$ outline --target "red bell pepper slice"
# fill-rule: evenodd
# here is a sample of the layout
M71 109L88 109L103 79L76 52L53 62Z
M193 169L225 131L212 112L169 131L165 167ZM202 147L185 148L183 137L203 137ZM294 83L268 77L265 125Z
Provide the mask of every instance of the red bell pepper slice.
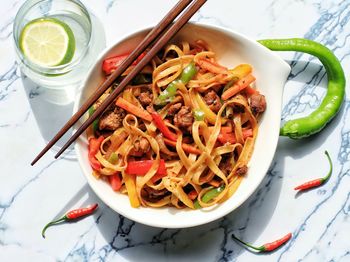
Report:
M91 167L95 170L99 171L101 169L101 165L99 161L97 160L95 156L97 153L99 149L102 142L103 142L104 138L105 137L101 136L98 138L93 138L93 137L89 139L88 153L88 157L90 162Z
M109 75L110 74L118 68L121 64L130 54L131 53L127 53L127 54L120 55L107 58L103 61L102 68L105 73L105 74ZM132 65L136 65L145 55L145 53L142 53L132 64Z
M122 181L119 173L116 173L118 174L108 176L109 180L109 182L111 186L114 191L118 191L120 190L122 185Z
M125 171L127 173L125 174L133 175L144 176L150 169L154 161L155 160L143 160L139 161L129 161ZM165 160L161 159L159 165L156 175L158 175L158 179L164 176L166 176L167 172L165 164Z
M166 125L162 118L158 113L154 112L151 113L154 122L156 126L164 136L165 137L173 141L177 141L177 137L176 134L175 134L169 130L169 129Z

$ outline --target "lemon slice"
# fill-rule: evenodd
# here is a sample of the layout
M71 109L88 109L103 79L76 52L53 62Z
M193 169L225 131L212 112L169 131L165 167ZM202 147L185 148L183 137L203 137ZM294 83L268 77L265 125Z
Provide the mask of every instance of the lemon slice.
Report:
M74 55L75 49L75 40L74 35L70 27L66 23L54 18L41 18L32 21L25 25L21 33L19 41L22 52L30 61L36 64L47 67L61 65L65 64L71 61Z

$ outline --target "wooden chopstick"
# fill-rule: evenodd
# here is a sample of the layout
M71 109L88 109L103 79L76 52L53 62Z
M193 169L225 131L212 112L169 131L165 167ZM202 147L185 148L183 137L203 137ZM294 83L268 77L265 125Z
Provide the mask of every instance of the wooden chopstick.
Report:
M180 0L166 15L150 32L141 42L128 57L105 81L96 91L93 95L90 96L87 100L80 108L59 131L48 143L30 164L33 165L60 139L85 113L98 99L112 84L146 49L158 37L163 31L167 29L174 20L193 0Z
M140 72L163 47L188 21L198 10L207 0L194 0L193 2L180 16L169 28L154 44L152 47L135 67L121 82L118 86L103 102L96 110L78 129L59 151L54 157L57 158L83 133L92 123L96 119L97 119L110 104L114 102L118 95L136 75Z

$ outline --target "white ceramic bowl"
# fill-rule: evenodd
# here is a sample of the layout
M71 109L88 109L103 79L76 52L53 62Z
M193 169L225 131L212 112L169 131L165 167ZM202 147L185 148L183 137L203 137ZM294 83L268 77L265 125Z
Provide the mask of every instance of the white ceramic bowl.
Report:
M126 195L114 192L108 184L100 180L96 180L92 175L92 171L87 156L87 141L85 137L81 137L76 144L76 150L79 162L89 184L93 190L105 204L123 216L140 223L156 227L169 228L182 228L191 227L207 223L220 218L231 212L241 205L256 189L264 177L269 167L275 152L279 135L283 87L290 71L289 65L276 55L255 41L237 33L219 27L197 24L188 24L177 34L173 41L184 39L190 42L199 39L205 40L216 53L220 63L230 68L241 63L247 63L252 65L257 87L266 96L267 108L260 122L258 135L255 146L255 150L249 163L249 171L236 193L225 202L209 210L194 210L186 209L180 210L170 207L157 209L148 207L132 208ZM98 59L88 75L81 94L75 106L77 110L104 78L101 66L103 59L112 55L123 54L132 50L143 38L150 29L148 29L135 33L106 49Z

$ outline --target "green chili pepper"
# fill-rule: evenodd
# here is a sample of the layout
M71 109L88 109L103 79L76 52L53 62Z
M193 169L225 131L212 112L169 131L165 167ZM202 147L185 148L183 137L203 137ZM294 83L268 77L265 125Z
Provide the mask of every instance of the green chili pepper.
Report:
M202 198L202 202L207 203L219 195L224 189L225 188L223 184L222 186L215 188L212 189L208 191L204 194ZM201 207L198 200L197 199L194 203L195 210L196 209L202 208Z
M296 139L306 137L321 131L325 126L338 112L343 102L345 94L345 84L346 82L343 69L337 57L326 47L318 43L311 40L296 38L290 39L273 39L259 40L258 42L270 49L274 51L300 51L318 57L326 70L328 78L328 86L326 95L319 107L308 116L301 118L287 121L280 130L280 135Z
M197 72L194 62L192 62L186 66L183 70L179 78L173 81L169 84L165 90L163 90L155 101L156 106L157 105L164 105L172 100L176 94L178 87L177 88L178 83L180 83L187 84L194 76Z
M205 116L204 112L203 111L199 109L196 109L192 112L194 113L194 117L196 121L203 121Z
M197 73L197 69L194 62L191 62L184 68L180 76L180 80L183 84L187 84L195 75Z
M162 91L158 97L156 98L155 103L157 105L163 105L163 106L167 103L172 101L172 100L176 94L177 88L177 84L181 81L179 80L175 80L171 82L166 89Z
M93 131L94 133L98 130L99 118L97 118L97 119L93 121L92 126ZM90 117L95 111L95 110L94 106L91 106L88 111Z
M109 158L108 157L108 162L110 162L112 164L116 164L116 163L118 159L118 155L117 154L113 152L113 154L112 152Z

